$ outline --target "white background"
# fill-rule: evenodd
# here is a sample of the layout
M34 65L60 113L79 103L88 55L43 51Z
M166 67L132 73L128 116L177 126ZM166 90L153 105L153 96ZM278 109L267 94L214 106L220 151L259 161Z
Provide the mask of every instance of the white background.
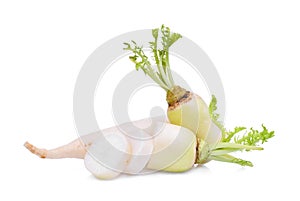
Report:
M1 189L0 200L30 199L35 200L112 200L120 199L141 200L217 200L250 200L277 199L299 200L298 188L299 180L299 128L300 98L299 94L300 42L300 5L298 1L285 0L279 1L254 0L250 1L233 0L225 1L147 1L70 1L12 1L0 1L0 104L1 164L0 179ZM160 173L144 176L124 176L111 181L95 180L85 168L82 161L74 159L54 160L42 160L32 155L22 145L27 140L39 146L50 148L66 143L77 137L72 110L72 96L77 76L85 60L99 45L120 34L130 31L160 26L163 23L171 27L173 31L181 33L201 46L213 61L222 79L225 90L227 110L226 115L226 126L231 128L236 125L253 126L257 127L262 123L276 132L276 137L264 145L265 151L259 152L243 153L244 158L251 160L256 166L252 168L242 168L235 165L214 162L181 174Z

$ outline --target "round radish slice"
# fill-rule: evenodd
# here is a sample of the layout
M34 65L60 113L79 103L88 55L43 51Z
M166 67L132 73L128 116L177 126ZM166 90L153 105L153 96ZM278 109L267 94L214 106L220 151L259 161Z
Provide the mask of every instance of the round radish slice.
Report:
M143 131L144 130L137 129L127 133L126 134L128 139L131 145L131 158L128 165L127 166L124 171L124 173L131 174L137 174L141 172L145 167L150 159L153 149L153 141L150 136L150 135Z
M122 172L123 172L127 165L130 158L131 147L127 139L124 135L119 132L116 132L105 136L101 136L96 140L94 142L89 148L84 160L86 168L96 177L102 179L112 179L118 176Z
M121 173L113 170L108 168L104 166L94 158L88 153L85 156L84 160L86 168L96 177L100 179L112 179L116 177Z
M190 130L186 128L179 126L167 123L157 122L152 129L155 131L157 131L153 140L154 148L150 159L147 165L147 169L156 170L154 171L163 170L173 172L182 172L190 169L194 164L196 156L196 146L197 142L195 134Z

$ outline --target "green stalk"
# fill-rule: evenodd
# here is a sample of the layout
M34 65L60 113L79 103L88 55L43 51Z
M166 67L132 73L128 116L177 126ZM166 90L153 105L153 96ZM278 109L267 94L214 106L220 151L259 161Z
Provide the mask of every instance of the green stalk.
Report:
M196 162L198 164L203 164L207 162L208 161L212 160L225 162L234 163L244 166L253 166L253 164L249 161L244 160L239 158L236 158L231 155L229 155L229 153L238 151L249 150L263 150L263 148L254 146L245 145L230 143L225 143L221 142L212 147L203 140L201 140L198 146L198 154Z
M215 148L215 150L223 148L221 149L230 149L230 148L242 150L263 150L263 148L262 147L252 146L240 144L232 143L230 143L221 142L217 144Z
M209 159L212 160L219 161L223 162L234 163L238 164L242 166L248 166L253 167L253 166L252 162L248 161L238 158L232 156L228 154L223 154L225 155L215 156L210 156Z
M226 154L233 152L240 151L240 149L230 148L226 149L222 149L214 150L213 153L210 154L213 156L218 156Z
M154 72L154 70L149 66L148 65L146 70L147 72L146 74L161 87L165 90L168 91L170 90L169 86L165 84L165 82L161 79L160 78L158 73ZM144 71L145 73L145 70Z
M161 65L157 65L158 70L158 74L162 82L166 85L167 85L170 90L172 87L172 85L171 87L167 77L162 68Z
M169 87L171 90L173 86L169 78L169 76L167 72L166 70L165 72L165 67L163 65L163 55L160 56L160 61L157 65L159 73L164 81L165 81L166 85L169 86Z
M168 79L169 80L171 85L172 85L173 88L174 86L174 82L170 67L169 60L169 53L167 50L166 57L166 67L167 71Z
M151 46L152 44L152 49L154 56L155 62L157 66L158 72L158 76L163 83L169 87L167 88L169 88L173 87L169 85L168 82L166 75L163 70L162 67L162 61L163 60L159 59L157 47L158 37L158 33L159 29L153 29L152 32L152 34L154 38L154 42L150 42Z

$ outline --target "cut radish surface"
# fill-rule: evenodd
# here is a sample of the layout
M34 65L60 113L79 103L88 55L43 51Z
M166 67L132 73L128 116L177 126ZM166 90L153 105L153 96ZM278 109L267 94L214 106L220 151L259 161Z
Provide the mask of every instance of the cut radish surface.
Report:
M120 132L115 133L104 136L101 136L89 147L88 152L85 157L85 166L92 174L98 178L105 179L111 179L117 177L120 173L124 171L130 159L131 147L126 137Z
M196 138L193 132L186 128L166 123L157 122L153 127L153 131L155 131L154 144L154 149L151 156L146 168L153 170L163 170L175 172L184 171L191 168L194 164L196 156Z
M135 129L137 130L126 133L128 139L131 145L131 158L128 165L127 166L124 171L124 173L131 174L138 174L144 169L148 162L151 156L153 149L153 141L150 136L150 135L143 131L144 130Z
M120 173L121 172L113 171L113 170L108 168L104 166L94 158L88 153L87 153L84 159L84 162L87 169L96 177L100 179L112 179L117 177Z

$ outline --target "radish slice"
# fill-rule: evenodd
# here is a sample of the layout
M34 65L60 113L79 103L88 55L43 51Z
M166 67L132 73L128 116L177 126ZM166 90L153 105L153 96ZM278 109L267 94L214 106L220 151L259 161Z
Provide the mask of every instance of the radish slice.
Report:
M127 165L130 159L131 146L128 142L127 138L120 132L116 132L111 134L99 137L89 148L84 160L86 168L95 176L100 179L112 179L118 176L122 172L123 172Z
M153 149L153 141L150 136L150 135L145 132L142 130L137 129L137 130L130 132L126 133L128 139L131 145L131 158L128 165L127 166L124 171L124 173L131 174L137 174L141 172L144 169L148 162L151 156Z
M174 172L178 172L185 171L191 168L194 164L196 156L196 138L194 133L188 129L182 127L167 123L158 122L153 126L154 142L154 149L151 156L146 168L153 170L164 170Z
M92 157L88 152L85 156L84 160L86 168L96 177L100 179L112 179L117 177L120 173L121 172L114 171L104 166L99 162Z

